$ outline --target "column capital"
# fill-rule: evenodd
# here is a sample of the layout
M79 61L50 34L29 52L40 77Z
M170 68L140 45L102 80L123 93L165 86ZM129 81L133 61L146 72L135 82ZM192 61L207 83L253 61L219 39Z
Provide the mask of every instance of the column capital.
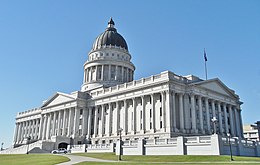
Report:
M200 95L196 95L198 99L201 99L203 97Z
M184 94L184 92L179 92L177 93L179 96L183 96Z

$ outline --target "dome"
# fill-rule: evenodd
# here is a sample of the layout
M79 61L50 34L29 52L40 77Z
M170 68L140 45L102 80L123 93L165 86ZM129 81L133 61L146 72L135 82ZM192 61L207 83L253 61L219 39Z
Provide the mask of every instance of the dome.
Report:
M96 50L103 46L114 46L121 47L127 50L128 50L128 47L126 42L124 38L118 33L117 32L116 28L114 28L115 23L114 22L111 17L109 23L108 21L108 26L104 32L97 37L93 45L92 50Z

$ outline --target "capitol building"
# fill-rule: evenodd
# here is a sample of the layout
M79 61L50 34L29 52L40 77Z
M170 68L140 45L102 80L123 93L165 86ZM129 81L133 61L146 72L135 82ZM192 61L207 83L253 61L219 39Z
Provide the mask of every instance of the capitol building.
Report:
M157 151L173 151L172 154L212 154L207 151L201 151L197 148L191 148L196 145L203 150L209 145L209 150L214 150L213 155L229 154L227 148L228 137L234 140L234 154L238 148L237 155L243 155L242 147L235 147L243 140L241 109L242 103L238 95L217 78L205 80L193 75L181 76L170 71L166 71L137 80L134 80L135 65L131 62L132 56L129 51L126 40L118 33L114 22L111 17L104 32L97 36L88 55L88 59L84 64L84 72L81 90L68 93L58 92L49 98L39 107L18 113L16 119L12 151L25 149L26 144L30 144L29 148L32 152L36 145L41 150L49 151L59 148L69 148L76 151L80 146L82 152L101 151L106 149L113 152L118 152L118 145L119 137L122 137L122 154L133 154L152 155L156 152L148 147L156 147L158 143ZM259 144L250 143L254 150L259 150ZM193 145L189 145L191 141L195 141ZM143 149L138 150L139 146Z

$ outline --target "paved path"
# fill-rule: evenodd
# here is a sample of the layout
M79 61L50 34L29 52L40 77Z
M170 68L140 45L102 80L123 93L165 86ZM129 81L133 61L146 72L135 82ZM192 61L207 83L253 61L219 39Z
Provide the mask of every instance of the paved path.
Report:
M58 164L56 165L72 165L78 163L87 161L90 162L116 162L118 161L106 160L98 159L89 157L81 156L74 155L68 154L63 154L62 156L68 157L70 160L70 161Z

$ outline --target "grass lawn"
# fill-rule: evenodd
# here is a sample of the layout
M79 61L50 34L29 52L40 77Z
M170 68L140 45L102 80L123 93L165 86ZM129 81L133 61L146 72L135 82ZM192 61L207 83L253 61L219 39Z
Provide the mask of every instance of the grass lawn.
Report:
M4 155L0 155L0 165L53 165L55 164L65 162L70 160L66 157L60 156L61 155L43 154L6 154L2 154Z
M260 164L260 158L258 157L249 157L235 156L233 157L235 161L233 162L230 161L230 156L194 156L190 155L178 156L172 156L167 155L163 156L122 156L122 160L124 161L119 163L122 164L149 164L154 163L158 165L159 164L178 164L178 162L180 162L179 164L185 163L185 165L188 164L210 164L210 165L217 164L237 164L235 165L247 163L248 164ZM81 153L77 154L74 155L78 155L85 156L96 158L110 160L118 160L118 156L115 155L115 153ZM98 164L111 165L116 163L106 163L96 162L98 163L90 162L83 162L78 164L78 165L91 164L96 165L94 164ZM194 163L189 163L189 162L193 162ZM211 163L206 163L209 162Z

